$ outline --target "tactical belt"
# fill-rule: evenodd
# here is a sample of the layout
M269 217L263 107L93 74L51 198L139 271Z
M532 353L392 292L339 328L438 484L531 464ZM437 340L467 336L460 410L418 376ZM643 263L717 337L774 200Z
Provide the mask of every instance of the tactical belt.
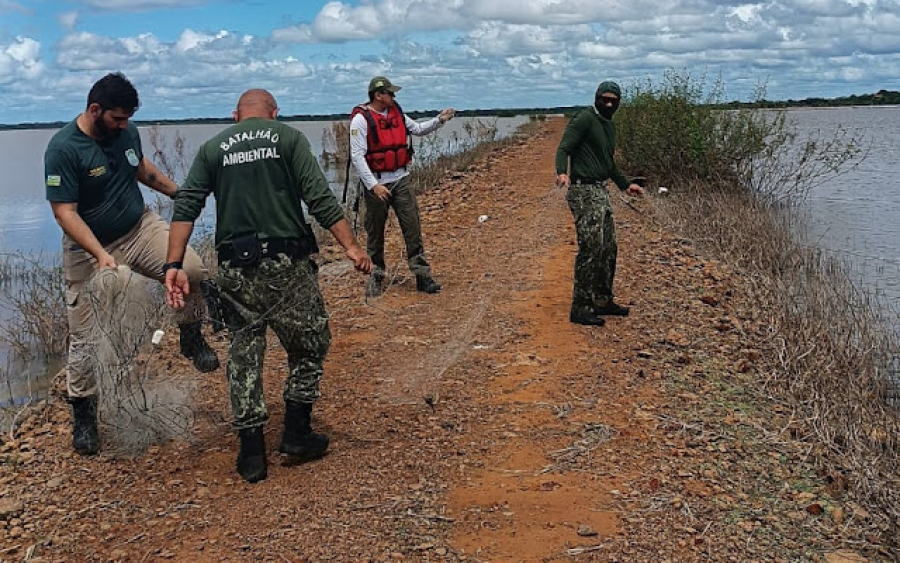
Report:
M223 243L217 251L219 265L227 261L231 262L230 266L253 266L257 264L263 259L273 259L280 253L292 259L296 260L305 258L319 251L316 243L305 239L279 238L257 239L253 242L252 237L242 237L238 241Z
M574 179L570 182L575 185L595 185L602 184L605 182L602 180L580 179Z

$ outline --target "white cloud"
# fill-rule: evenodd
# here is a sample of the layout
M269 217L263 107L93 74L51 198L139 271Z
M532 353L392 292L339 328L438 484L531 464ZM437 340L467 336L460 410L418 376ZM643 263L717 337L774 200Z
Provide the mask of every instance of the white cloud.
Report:
M861 9L867 8L870 4L860 3L854 4L850 2L843 1L823 0L783 0L777 4L781 4L783 8L803 15L836 17L847 16L857 12Z
M23 5L17 2L10 0L0 0L0 13L10 12L15 12L25 14L30 14L32 10L30 10Z
M628 52L628 48L611 45L604 42L583 42L574 47L573 52L577 56L599 61L622 60L627 58L631 58L633 54Z
M605 2L598 0L519 0L515 2L497 2L489 0L467 0L465 8L474 20L484 20L508 23L546 25L571 25L601 21L619 10L619 2Z
M588 0L351 0L327 2L307 21L274 29L267 38L248 34L246 28L215 31L199 20L182 27L167 27L125 37L73 31L87 22L78 15L99 10L164 9L212 2L196 0L72 0L76 10L57 17L68 32L42 60L39 39L0 40L0 97L33 112L27 102L54 90L48 104L77 99L79 105L93 81L109 70L123 70L138 86L143 102L142 117L227 115L241 91L251 87L267 88L277 95L285 113L345 111L365 97L365 86L371 76L384 73L405 87L401 97L406 109L584 103L601 78L611 77L623 82L657 76L672 68L710 76L722 75L729 96L739 97L749 93L757 82L769 82L771 97L788 97L793 87L809 91L819 84L837 96L851 88L858 92L900 88L900 9L896 0L631 0L627 2ZM9 0L0 0L0 12L15 4Z
M742 23L747 24L759 23L761 20L759 13L761 7L756 4L745 4L733 7L727 11L727 16L733 16Z
M336 42L371 39L380 36L383 32L383 19L375 8L371 6L352 7L339 2L328 2L321 10L311 24L303 24L286 28L273 30L273 39L277 41L302 43L315 42Z
M303 43L367 40L400 36L422 31L451 30L463 31L476 29L485 24L500 24L544 27L551 26L574 26L634 20L643 22L649 14L686 13L707 17L719 4L704 5L704 0L633 0L629 2L604 2L596 0L520 0L514 1L478 0L374 0L357 6L338 1L332 1L325 4L312 21L273 30L273 39L277 41Z
M10 44L0 44L0 85L21 80L33 80L38 78L46 68L40 58L40 43L31 38L18 36Z
M368 39L376 36L382 32L382 23L377 11L371 6L350 7L338 2L328 2L316 17L311 27L315 36L322 41L331 41L349 39Z
M129 48L125 44L137 42L137 38L125 41L102 37L86 32L79 32L64 37L57 45L58 57L55 63L62 69L69 71L97 70L125 68L138 61L132 53L134 45Z
M268 41L222 31L212 34L186 29L175 42L161 42L155 35L147 33L132 37L113 39L86 32L73 33L63 38L57 45L58 56L57 63L59 67L71 71L99 69L140 67L145 64L152 66L161 74L170 72L181 74L194 67L241 64L249 66L260 63L260 57L265 57Z
M218 40L230 38L228 31L221 31L214 35L194 31L190 29L186 29L182 33L180 37L173 47L178 51L183 52L194 50L199 51L210 46Z
M339 42L374 39L404 35L410 32L460 28L468 25L469 18L463 16L464 0L380 0L356 6L334 1L325 4L311 23L305 23L273 30L272 39L281 42L307 43L318 42Z
M158 115L177 110L183 116L199 116L220 115L224 108L231 108L239 93L250 87L268 88L274 91L298 80L307 80L314 71L298 58L289 55L278 57L271 55L269 40L223 31L208 33L187 29L174 41L166 42L151 34L115 39L84 32L73 33L63 38L57 46L58 56L55 64L67 75L84 77L86 92L92 82L106 72L122 70L139 90L143 106Z
M73 30L77 24L79 16L79 13L76 11L67 12L61 13L57 16L57 20L63 28L69 31Z
M584 25L572 26L542 26L518 24L502 24L495 22L484 22L468 33L464 41L473 54L484 56L510 56L555 53L564 51L575 41L592 37L594 35L589 26Z

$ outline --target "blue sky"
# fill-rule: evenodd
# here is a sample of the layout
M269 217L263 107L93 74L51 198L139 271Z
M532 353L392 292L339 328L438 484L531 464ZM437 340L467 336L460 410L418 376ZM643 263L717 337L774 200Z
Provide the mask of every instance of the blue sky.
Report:
M366 83L374 75L383 73L405 88L398 97L406 109L531 107L586 104L598 82L609 77L625 86L650 79L656 81L667 71L685 72L711 83L720 76L728 99L748 99L762 82L770 99L829 97L887 89L900 90L900 0L769 0L762 2L727 0L372 0L357 2L198 0L0 0L0 123L43 122L71 119L83 108L90 85L108 71L122 71L137 85L142 103L137 119L228 116L240 92L251 87L267 88L275 94L284 115L346 112L365 98Z

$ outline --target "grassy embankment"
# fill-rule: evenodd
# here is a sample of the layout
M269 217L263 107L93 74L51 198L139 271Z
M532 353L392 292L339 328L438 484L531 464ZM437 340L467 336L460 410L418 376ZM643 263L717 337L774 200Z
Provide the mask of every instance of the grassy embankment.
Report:
M648 178L648 185L671 187L671 197L655 205L658 217L670 228L711 257L724 262L740 274L749 313L763 329L748 329L747 339L761 348L750 379L758 396L783 404L795 419L786 430L807 443L822 472L879 516L879 524L896 549L900 516L900 415L896 402L898 334L883 317L884 306L856 286L850 266L800 242L803 227L796 203L822 182L857 164L864 154L855 141L839 130L831 138L799 138L784 112L743 109L728 111L714 110L722 91L714 87L711 95L689 77L670 74L656 84L648 82L631 89L617 117L621 165Z

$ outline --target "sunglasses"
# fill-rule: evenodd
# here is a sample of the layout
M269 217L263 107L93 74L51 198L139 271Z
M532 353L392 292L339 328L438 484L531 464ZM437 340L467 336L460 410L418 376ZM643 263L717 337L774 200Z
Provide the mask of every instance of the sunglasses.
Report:
M380 93L389 95L391 98L395 98L396 94L394 92L388 91L380 91Z
M601 96L600 99L601 102L606 105L619 106L619 98L611 96Z

